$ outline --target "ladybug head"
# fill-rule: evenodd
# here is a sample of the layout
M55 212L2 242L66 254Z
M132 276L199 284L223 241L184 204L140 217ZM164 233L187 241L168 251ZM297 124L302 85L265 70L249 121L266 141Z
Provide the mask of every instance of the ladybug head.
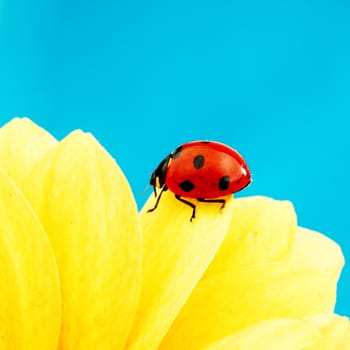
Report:
M163 159L163 160L152 174L150 180L150 185L154 187L162 188L165 185L166 175L167 170L169 162L171 158L171 155L168 155L167 157Z

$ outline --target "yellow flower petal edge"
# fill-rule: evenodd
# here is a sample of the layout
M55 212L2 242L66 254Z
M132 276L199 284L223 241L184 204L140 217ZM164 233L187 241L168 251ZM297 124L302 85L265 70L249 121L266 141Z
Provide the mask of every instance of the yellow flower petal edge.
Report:
M261 196L253 196L249 197L235 199L233 206L233 216L227 233L225 239L213 261L205 273L205 277L235 267L273 261L277 261L286 257L292 249L295 237L295 232L297 224L296 217L293 206L290 201L283 201Z
M281 317L300 317L320 313L333 311L336 297L336 285L344 260L340 248L334 242L322 235L309 230L298 228L296 232L296 240L290 255L281 261L243 266L212 275L201 280L194 290L161 344L160 349L182 348L191 349L198 349L260 320ZM311 253L312 248L316 253Z
M204 350L267 350L295 350L299 349L308 350L350 350L350 323L348 318L333 314L323 314L299 319L274 319L262 321L233 334L205 348Z
M75 131L69 135L43 157L23 183L23 189L25 194L41 221L48 235L54 249L59 269L62 293L62 326L59 349L69 350L90 349L120 349L124 346L135 312L139 297L141 276L141 234L136 205L129 186L123 174L113 159L100 145L91 134Z
M7 173L17 185L20 185L23 179L30 171L37 161L41 159L51 147L55 146L57 143L56 139L45 130L38 126L27 118L15 118L0 129L0 164Z
M313 269L318 269L319 272L330 277L335 283L338 279L345 262L343 254L339 245L328 237L318 232L308 229L302 227L298 227L296 233L295 245L293 247L292 254L286 259L294 264L299 264L300 266L309 267Z
M190 223L191 208L175 199L174 194L167 190L163 196L155 212L147 213L147 209L153 207L155 199L153 195L149 198L140 215L144 238L143 282L139 307L128 343L128 349L156 349L176 316L214 256L224 238L232 216L232 207L233 201L231 195L227 200L226 207L220 211L220 204L206 203L197 203L197 215L194 221Z
M5 173L1 169L0 174L0 298L0 348L5 350L14 349L18 350L31 349L55 350L57 346L60 328L61 305L59 281L57 267L52 248L45 232L23 196Z

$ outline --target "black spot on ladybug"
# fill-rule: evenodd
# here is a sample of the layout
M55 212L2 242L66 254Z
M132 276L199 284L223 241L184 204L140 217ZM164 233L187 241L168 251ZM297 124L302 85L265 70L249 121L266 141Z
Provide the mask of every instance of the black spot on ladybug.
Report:
M181 146L180 145L177 149L172 152L171 157L174 159L178 158L180 155L182 151L183 147Z
M228 189L230 182L230 177L228 176L224 176L219 179L219 190L223 191Z
M204 156L200 155L196 155L193 160L193 164L196 169L199 169L203 167L204 163Z
M187 180L186 180L182 182L177 185L185 192L189 192L192 191L195 187L195 186L191 181Z
M200 141L200 142L204 144L208 144L212 142L211 141L207 141L204 140Z

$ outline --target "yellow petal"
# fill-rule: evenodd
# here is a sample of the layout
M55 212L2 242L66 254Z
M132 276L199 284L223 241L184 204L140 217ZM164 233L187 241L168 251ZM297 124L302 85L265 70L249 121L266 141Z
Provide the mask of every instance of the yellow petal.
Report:
M350 350L350 323L348 317L342 317L338 315L322 315L305 318L305 321L310 325L320 330L322 335L310 346L305 348L305 350Z
M226 206L220 213L220 205L211 203L196 203L197 209L197 218L190 223L191 210L188 206L176 200L173 193L166 191L163 196L157 209L151 213L146 213L147 209L153 207L155 199L152 195L141 212L141 221L144 237L143 283L140 303L129 341L129 349L156 349L159 343L196 284L209 264L223 240L232 216L232 197L227 198ZM181 349L176 347L172 349Z
M57 265L47 236L42 227L23 196L4 172L0 171L0 290L0 349L7 350L11 349L22 350L37 349L56 350L60 328L60 317L61 311L60 294Z
M30 175L23 183L24 192L40 219L48 234L56 255L60 274L62 292L63 314L62 330L60 340L60 348L65 350L94 349L121 349L126 340L136 308L139 296L141 272L141 235L136 205L127 181L116 163L91 135L76 131L69 135L46 155L34 168Z
M338 350L347 350L348 346L349 348L350 340L350 326L349 323L343 338L339 345ZM349 322L349 319L348 320Z
M299 228L296 233L296 241L291 253L286 259L279 262L257 264L228 270L221 273L213 274L199 282L195 289L166 336L160 348L165 349L179 348L188 349L198 349L260 320L281 317L298 317L320 313L333 311L336 294L336 285L340 270L343 264L343 256L338 246L333 242L324 236L311 231Z
M350 350L350 323L348 318L333 314L321 314L297 319L274 319L262 321L255 324L216 342L205 348L205 350L267 350L297 350L301 349L308 350Z
M292 253L288 258L288 261L301 266L317 269L319 272L329 276L334 281L338 280L341 270L344 265L344 258L341 249L339 245L324 235L312 230L300 227L298 227L296 233L296 238Z
M298 319L273 319L260 322L244 329L205 348L204 350L288 350L301 350L313 343L320 338L320 331L314 327Z
M294 242L296 226L296 217L293 206L289 201L278 201L271 198L259 196L251 196L253 197L240 198L235 200L233 206L233 215L231 223L225 239L213 261L206 272L204 277L236 267L258 263L281 260L289 254Z
M0 129L0 164L7 173L18 186L23 179L29 172L37 161L52 147L58 142L46 131L35 124L30 120L26 118L15 118Z

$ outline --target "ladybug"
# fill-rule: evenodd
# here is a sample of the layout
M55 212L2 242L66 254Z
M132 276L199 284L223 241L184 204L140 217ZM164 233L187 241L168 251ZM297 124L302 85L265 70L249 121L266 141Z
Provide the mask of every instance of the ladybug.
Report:
M172 153L165 157L151 175L150 184L153 188L156 199L155 206L147 211L150 212L155 211L160 201L162 193L169 190L175 194L175 198L192 208L192 214L190 221L194 220L196 213L196 205L184 198L196 199L200 202L219 203L223 209L225 205L225 199L220 198L239 191L248 186L251 181L251 176L247 164L243 158L237 151L226 145L218 142L210 141L192 141L184 144L175 149ZM162 189L157 197L156 187Z

